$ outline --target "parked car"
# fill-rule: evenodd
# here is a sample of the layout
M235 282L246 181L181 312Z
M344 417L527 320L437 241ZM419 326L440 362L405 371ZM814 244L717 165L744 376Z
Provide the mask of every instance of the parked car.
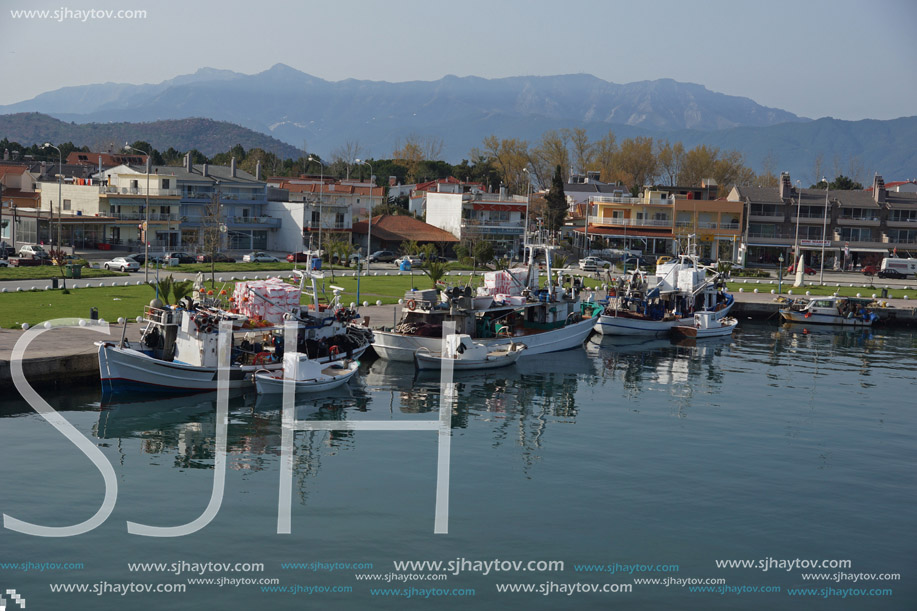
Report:
M448 260L447 258L439 255L433 254L431 260L435 262L447 262ZM426 262L427 258L426 257L426 253L421 253L418 255L421 261Z
M9 261L5 259L0 259L0 267L9 267Z
M396 256L393 252L385 250L381 250L373 253L368 257L368 262L394 262Z
M413 255L405 255L397 259L393 262L400 267L405 261L411 266L418 266L422 265L424 261L421 257Z
M235 259L223 253L217 252L213 258L215 262L226 263L234 263ZM196 261L199 263L210 263L210 254L201 253L196 256Z
M309 251L304 251L302 252L291 253L286 256L286 260L289 262L307 262L310 258L314 258L319 257L319 252L317 251L313 253Z
M104 263L103 268L107 270L113 269L117 269L123 272L139 270L140 264L135 259L128 257L117 257Z
M49 259L50 255L41 245L23 245L19 251L19 256L22 257L34 259Z
M807 265L804 268L804 273L807 275L815 275L818 271ZM795 274L796 270L795 263L787 268L786 273L789 274Z
M579 266L582 271L595 271L598 269L603 269L607 266L612 266L611 262L595 257L590 256L584 258L579 261Z
M876 275L880 278L899 279L906 279L908 275L896 269L886 268L886 269L878 271Z
M0 259L7 259L12 256L16 256L16 252L14 247L9 245L4 241L0 243Z
M266 253L258 251L260 252L252 252L247 254L243 256L243 262L279 262L279 259Z
M862 268L862 273L866 276L873 276L877 274L879 270L876 266L872 265L867 265Z
M150 262L154 264L164 264L165 262L164 255L151 253L149 257ZM131 258L138 262L142 267L146 259L144 253L133 253L129 255L126 255L127 258Z
M166 252L163 257L166 262L172 259L177 259L180 264L192 264L196 262L196 258L192 254L185 252Z

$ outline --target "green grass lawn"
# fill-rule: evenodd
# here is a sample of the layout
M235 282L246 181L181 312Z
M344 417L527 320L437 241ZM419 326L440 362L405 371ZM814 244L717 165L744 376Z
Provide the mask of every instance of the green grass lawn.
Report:
M48 266L20 267L0 267L0 281L11 280L48 279L56 277L61 277L61 271L57 266L47 265ZM82 278L93 278L125 276L128 274L113 271L98 269L92 269L83 267L81 271Z
M131 320L143 314L143 309L156 295L150 286L129 286L125 287L99 287L70 289L69 294L64 294L62 290L47 290L0 293L0 328L19 328L22 323L36 324L54 318L89 317L91 307L98 308L99 316L112 323L122 316ZM387 304L397 303L412 286L418 290L432 288L431 280L421 273L417 273L412 277L407 275L397 276L369 276L360 278L360 302L366 301L373 305L378 301ZM333 295L332 285L344 288L342 300L345 305L356 301L357 278L351 276L332 279L329 273L318 289L323 293L323 301L329 301ZM474 287L483 285L483 277L479 275L473 276L446 276L446 282L455 285L469 283ZM216 291L225 289L229 295L233 292L234 282L216 282ZM600 285L598 281L585 277L585 287L592 289Z

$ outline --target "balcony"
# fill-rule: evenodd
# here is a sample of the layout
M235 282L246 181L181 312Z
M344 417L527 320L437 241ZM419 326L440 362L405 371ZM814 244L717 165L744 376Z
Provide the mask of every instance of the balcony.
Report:
M755 214L751 213L753 214L749 214L749 220L756 222L764 222L781 223L785 221L785 217L783 214L777 215L767 215Z
M795 215L791 217L791 222L794 224L798 223L807 224L822 224L825 222L823 216L805 215L797 217ZM828 224L832 223L831 222L831 218L829 213L828 220Z
M891 228L917 229L917 217L907 219L900 219L894 220L890 219L886 221L887 226Z
M611 217L589 216L589 223L599 226L632 227L652 227L671 228L672 224L672 219L639 219L615 217Z
M514 235L521 235L524 230L524 223L517 221L495 221L476 219L463 219L461 226L462 233L472 235L491 234Z
M608 203L618 204L639 205L644 204L644 199L640 197L603 196L598 196L590 198L590 202L599 204ZM671 205L670 200L653 200L647 205Z
M319 231L320 228L323 231L348 231L352 230L352 225L346 223L342 221L343 222L331 222L317 223L309 222L304 225L304 231Z
M862 217L842 216L837 219L837 225L852 226L856 226L877 227L880 223L880 219L877 217Z
M136 196L144 197L148 194L145 186L139 187L120 187L112 185L99 185L99 193L102 195L113 195ZM149 193L149 197L181 197L181 192L177 189L163 189L151 187Z
M230 229L247 228L254 228L275 229L281 227L281 219L273 217L227 217L219 221L225 223ZM181 222L183 226L194 227L204 225L208 222L204 216L191 215L181 217Z
M117 220L134 221L143 221L147 220L146 214L141 212L134 213L110 213L106 215ZM149 221L177 221L181 218L179 214L171 214L155 213L151 212L149 216Z

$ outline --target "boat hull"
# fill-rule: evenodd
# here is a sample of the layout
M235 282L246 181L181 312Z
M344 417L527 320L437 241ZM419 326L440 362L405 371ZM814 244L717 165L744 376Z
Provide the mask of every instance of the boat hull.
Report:
M515 350L502 355L481 360L447 359L437 356L427 354L420 352L415 354L416 364L416 368L421 371L428 370L440 370L447 361L452 363L452 369L458 371L494 369L513 365L526 350Z
M508 338L475 338L474 341L493 349L497 346L507 345L513 342L524 343L527 347L520 358L535 355L566 350L580 346L594 329L595 319L591 318L559 328ZM424 349L434 356L440 355L442 351L442 338L434 337L420 337L392 332L374 331L373 348L381 359L395 361L413 363L415 353L419 350Z
M328 376L328 380L321 380L295 381L294 386L296 393L316 393L331 390L345 385L358 371L359 363L355 363L347 372L334 376ZM277 376L265 373L256 373L254 376L257 392L261 394L283 394L285 384L282 374Z
M164 361L130 348L121 348L111 342L99 342L99 366L103 393L153 392L158 393L190 393L214 391L218 389L220 368L195 366L177 362ZM282 368L282 362L265 365L231 366L229 372L229 389L238 389L252 386L252 374L259 370ZM353 351L353 358L360 356L368 348L367 344ZM319 362L332 362L331 357L323 357ZM333 360L344 360L346 356L340 355Z
M679 325L672 328L672 333L679 337L684 337L702 339L712 337L719 337L731 335L738 324L737 320L731 319L730 323L714 327L706 328L698 328L692 325Z
M819 324L852 327L869 327L874 323L872 319L864 320L860 318L848 318L835 314L809 313L801 311L784 309L779 311L782 318L785 322L808 324Z
M608 314L602 314L595 323L595 330L602 335L637 336L649 336L662 335L668 333L676 326L693 326L694 322L693 316L665 321L661 320L651 320L626 316L616 316ZM727 316L735 301L731 300L723 308L713 311L714 319L718 320Z

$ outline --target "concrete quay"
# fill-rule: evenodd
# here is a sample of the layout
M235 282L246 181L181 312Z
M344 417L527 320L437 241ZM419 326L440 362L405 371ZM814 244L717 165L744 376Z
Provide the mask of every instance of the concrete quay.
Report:
M96 331L73 327L52 329L43 332L30 345L23 360L23 371L29 383L38 388L61 387L83 383L97 383L99 378L96 342L105 339L120 340L121 326L111 323L109 336ZM732 311L739 320L776 320L778 310L781 306L770 293L735 292L736 303ZM917 300L889 299L881 301L891 307L877 309L881 326L912 327L917 326ZM0 389L10 390L14 388L11 373L10 361L14 345L25 332L17 329L0 329ZM401 307L397 305L360 307L361 316L369 319L369 326L375 328L392 326L400 317ZM136 340L140 331L140 324L127 323L127 338Z

